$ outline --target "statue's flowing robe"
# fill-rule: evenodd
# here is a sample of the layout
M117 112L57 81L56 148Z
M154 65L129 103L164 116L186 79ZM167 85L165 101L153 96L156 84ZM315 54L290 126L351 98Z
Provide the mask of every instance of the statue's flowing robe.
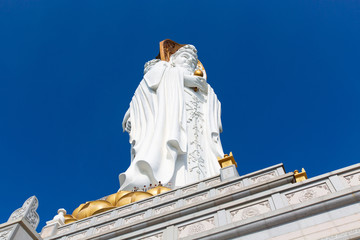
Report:
M137 89L133 97L129 107L131 127L130 135L131 153L132 157L130 167L123 173L119 174L120 186L120 190L131 190L135 187L143 187L144 185L155 184L160 181L164 184L171 183L176 186L183 185L191 183L192 179L186 176L187 167L188 139L188 128L186 110L184 78L184 69L170 66L168 62L160 61L153 66L144 76ZM221 106L212 88L208 84L208 93L203 95L205 100L204 105L204 120L202 128L204 129L204 137L203 141L205 150L205 156L201 156L205 159L207 171L203 178L214 176L218 174L220 167L217 161L217 157L223 157L223 152L219 136L222 129L220 116L221 112Z

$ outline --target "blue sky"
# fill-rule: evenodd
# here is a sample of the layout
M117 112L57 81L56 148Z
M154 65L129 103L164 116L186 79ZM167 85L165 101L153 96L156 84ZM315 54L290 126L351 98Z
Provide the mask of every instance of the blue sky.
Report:
M30 196L36 195L40 201L38 211L41 221L38 231L56 214L57 209L63 207L70 213L80 204L115 192L119 189L118 174L126 170L130 161L128 135L122 132L121 122L136 88L142 77L144 63L158 55L158 41L169 38L181 43L191 43L197 47L199 56L207 71L208 79L222 103L222 118L224 131L221 136L224 151L234 154L241 175L283 162L287 172L304 167L310 177L358 163L360 156L360 1L320 1L316 0L272 1L243 0L239 1L146 1L0 0L0 155L1 163L0 224Z

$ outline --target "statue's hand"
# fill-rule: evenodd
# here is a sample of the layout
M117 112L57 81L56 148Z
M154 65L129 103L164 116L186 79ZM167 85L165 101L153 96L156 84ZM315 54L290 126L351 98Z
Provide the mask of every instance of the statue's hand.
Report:
M184 78L185 81L184 82L185 86L190 87L195 87L201 90L200 91L207 93L208 88L207 83L205 78L199 76L189 75L185 75Z

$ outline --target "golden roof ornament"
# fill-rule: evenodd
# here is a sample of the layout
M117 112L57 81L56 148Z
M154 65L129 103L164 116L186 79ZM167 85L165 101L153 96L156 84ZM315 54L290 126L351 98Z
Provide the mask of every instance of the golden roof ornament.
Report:
M296 184L297 182L301 182L307 179L308 179L306 172L304 168L303 167L301 172L300 172L297 170L294 171L294 176Z
M229 153L231 154L225 154L223 158L218 157L218 161L221 167L222 168L223 168L227 167L231 165L235 165L237 168L237 164L235 160L234 159L232 152Z

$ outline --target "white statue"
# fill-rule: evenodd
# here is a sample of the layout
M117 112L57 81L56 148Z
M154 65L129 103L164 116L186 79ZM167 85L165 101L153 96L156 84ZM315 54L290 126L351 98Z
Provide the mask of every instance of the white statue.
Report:
M135 187L158 183L160 181L164 184L170 183L174 186L183 186L219 174L220 168L217 158L224 156L219 136L222 129L220 116L221 112L221 106L214 91L206 81L206 77L195 76L194 73L198 65L197 51L193 45L185 45L170 56L169 62L156 59L145 63L144 76L135 93L123 121L123 127L125 131L129 132L131 148L131 164L127 171L119 175L120 185L120 190L131 190Z

